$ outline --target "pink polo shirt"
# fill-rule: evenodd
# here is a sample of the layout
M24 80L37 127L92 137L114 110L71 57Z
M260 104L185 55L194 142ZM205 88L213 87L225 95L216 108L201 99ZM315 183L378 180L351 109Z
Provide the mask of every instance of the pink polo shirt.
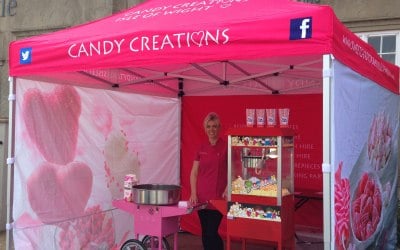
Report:
M224 193L227 183L227 142L221 138L219 138L216 145L212 145L208 142L201 145L196 155L195 160L199 162L199 166L197 180L197 193L199 202L205 202L214 199L222 199L223 191Z

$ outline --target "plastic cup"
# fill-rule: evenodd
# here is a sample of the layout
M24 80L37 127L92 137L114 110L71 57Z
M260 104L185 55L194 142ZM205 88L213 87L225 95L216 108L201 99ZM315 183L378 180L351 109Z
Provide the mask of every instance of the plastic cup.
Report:
M246 123L247 127L253 127L255 123L255 109L246 109Z
M276 109L266 109L267 125L268 127L272 127L276 126Z
M279 117L280 127L288 127L289 123L289 115L290 111L289 108L281 108L283 109L279 109Z
M257 125L257 127L264 127L265 125L265 109L256 109Z

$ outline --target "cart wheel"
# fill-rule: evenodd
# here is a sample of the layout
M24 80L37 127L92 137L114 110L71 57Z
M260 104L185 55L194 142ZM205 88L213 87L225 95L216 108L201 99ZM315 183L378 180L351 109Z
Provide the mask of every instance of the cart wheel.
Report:
M143 245L149 250L153 249L157 249L159 248L159 244L158 237L154 236L146 235L142 240ZM162 237L162 249L165 250L170 250L170 247L168 242L165 237ZM152 242L153 244L153 245L151 244Z
M123 244L120 250L147 250L147 249L143 244L141 241L134 239L129 239Z

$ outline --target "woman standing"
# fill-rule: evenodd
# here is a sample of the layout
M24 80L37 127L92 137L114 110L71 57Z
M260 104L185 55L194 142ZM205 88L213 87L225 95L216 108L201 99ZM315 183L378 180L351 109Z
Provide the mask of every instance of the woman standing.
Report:
M202 144L196 154L190 176L191 194L189 201L193 204L200 202L206 202L210 200L225 198L226 194L227 180L227 142L219 136L221 125L218 114L212 112L207 115L204 120L204 128L209 140ZM202 231L202 242L204 250L224 250L223 240L217 232L223 216L219 211L210 206L205 209L199 210L198 215L200 220Z

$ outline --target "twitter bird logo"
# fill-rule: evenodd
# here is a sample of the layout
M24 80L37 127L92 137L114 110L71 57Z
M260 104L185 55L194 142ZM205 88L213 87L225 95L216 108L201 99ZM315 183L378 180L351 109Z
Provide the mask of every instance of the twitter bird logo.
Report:
M32 61L32 48L30 47L28 48L21 48L20 51L20 64L30 64Z

